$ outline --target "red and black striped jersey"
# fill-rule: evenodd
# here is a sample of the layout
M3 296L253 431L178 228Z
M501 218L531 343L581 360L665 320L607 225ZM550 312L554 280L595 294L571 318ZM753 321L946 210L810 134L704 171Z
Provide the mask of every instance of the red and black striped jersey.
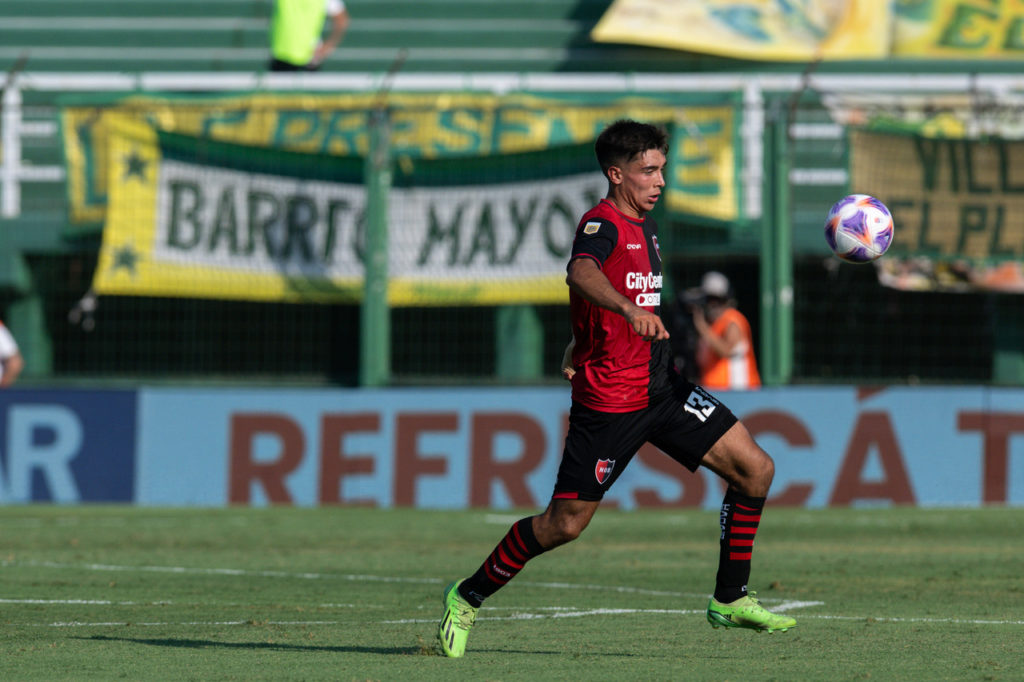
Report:
M668 340L649 342L637 335L625 318L589 302L570 289L570 314L575 343L572 361L576 372L572 380L572 399L594 410L609 412L627 412L645 408L654 400L669 392L671 353ZM648 215L641 219L630 218L605 199L583 216L577 228L570 259L592 258L615 289L638 305L659 315L662 283L661 257L658 247L656 222Z

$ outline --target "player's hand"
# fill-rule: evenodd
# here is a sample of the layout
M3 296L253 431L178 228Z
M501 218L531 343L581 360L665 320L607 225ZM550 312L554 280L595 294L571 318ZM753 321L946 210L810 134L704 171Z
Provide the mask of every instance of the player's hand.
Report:
M567 380L571 380L576 372L572 364L572 356L575 345L575 338L572 339L564 350L561 365L561 375Z
M636 333L646 341L655 341L664 340L669 338L669 334L660 317L653 313L637 306L634 311L627 315L627 320L630 324Z

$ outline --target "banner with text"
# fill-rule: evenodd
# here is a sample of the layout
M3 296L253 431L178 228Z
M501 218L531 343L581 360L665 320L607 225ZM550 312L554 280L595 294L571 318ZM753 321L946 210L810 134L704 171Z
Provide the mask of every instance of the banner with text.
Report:
M42 502L68 505L94 502L135 503L136 437L138 392L133 390L12 389L0 392L0 473L0 504L19 504Z
M101 294L288 301L356 301L362 296L366 191L362 183L364 162L358 158L292 152L218 142L157 131L145 124L129 119L110 127L110 204L93 287ZM533 303L565 303L565 266L579 217L605 194L606 185L589 144L553 148L546 151L458 159L421 159L396 167L388 200L390 224L388 259L390 305Z
M11 389L0 392L0 503L114 503L165 506L367 505L380 507L542 509L551 496L563 445L570 402L567 388L459 388L356 390L165 387L135 390ZM1024 389L984 387L897 387L870 390L847 386L819 386L725 393L722 397L777 464L769 504L813 508L870 505L963 506L1002 505L1024 506ZM649 444L643 446L626 468L602 504L626 509L719 508L723 492L720 479L704 468L693 474Z
M950 59L1019 59L1024 56L1024 0L930 0L926 2L905 0L893 3L896 16L894 27L892 55L898 57L918 57Z
M952 59L1020 59L1024 54L1024 0L802 0L796 3L783 0L615 0L592 31L594 41L629 43L755 60L798 61L856 59L885 59L891 57Z
M877 0L806 0L799 3L779 0L615 0L592 31L592 38L599 42L629 43L712 54L744 59L784 61L810 61L814 59L860 59L883 58L888 54L892 15L888 3Z
M664 195L670 210L724 221L746 217L737 186L742 166L740 96L739 92L649 94L642 97L592 98L581 96L490 95L473 93L392 93L386 100L391 129L390 145L393 155L402 163L423 159L454 158L509 154L591 143L607 124L624 117L657 123L673 130L670 164L675 170ZM71 221L82 226L105 221L110 177L117 160L108 139L125 120L140 121L162 131L250 146L343 157L365 156L369 147L368 114L379 102L374 92L336 95L272 94L200 98L135 96L101 104L76 103L63 107L61 117Z
M1024 141L948 139L880 133L858 130L850 133L851 185L858 192L876 195L887 205L893 214L896 227L893 255L913 255L943 258L965 258L979 261L1024 259L1024 223L1018 217L1024 213Z
M323 505L346 504L440 508L542 509L550 498L562 450L570 402L567 388L265 391L146 389L140 395L136 502L148 505ZM777 463L769 502L771 506L838 507L863 505L978 506L988 504L1024 504L1024 390L975 387L943 388L895 387L879 391L838 386L770 389L723 394L723 398ZM649 444L643 446L605 498L603 505L624 508L720 508L723 491L720 479L704 468L693 474Z

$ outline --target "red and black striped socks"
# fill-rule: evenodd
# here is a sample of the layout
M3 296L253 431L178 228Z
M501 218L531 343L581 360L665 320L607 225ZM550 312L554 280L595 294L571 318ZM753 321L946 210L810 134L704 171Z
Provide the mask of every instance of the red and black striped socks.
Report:
M474 607L479 607L483 600L490 596L513 578L523 568L527 561L545 552L538 542L532 528L532 517L527 517L516 522L476 572L458 586L459 594Z
M714 598L721 603L731 603L747 594L747 584L751 571L751 563L754 541L765 502L765 498L751 498L729 489L726 493L722 503L720 519L721 528L720 555Z

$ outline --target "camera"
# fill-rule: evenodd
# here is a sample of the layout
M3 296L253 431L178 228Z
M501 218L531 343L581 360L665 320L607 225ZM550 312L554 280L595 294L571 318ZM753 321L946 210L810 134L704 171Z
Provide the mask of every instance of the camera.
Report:
M686 289L679 294L679 301L682 306L687 307L703 307L707 301L707 296L701 288L696 287Z

